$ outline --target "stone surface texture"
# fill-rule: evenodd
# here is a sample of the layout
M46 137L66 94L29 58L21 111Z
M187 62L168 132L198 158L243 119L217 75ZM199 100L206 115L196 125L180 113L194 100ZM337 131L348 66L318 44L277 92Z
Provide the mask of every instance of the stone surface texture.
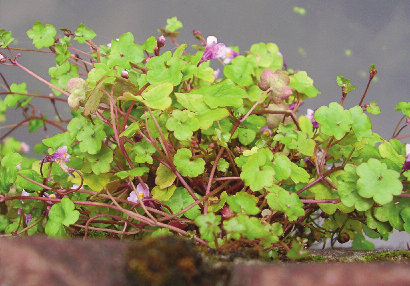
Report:
M131 268L128 261L132 261L133 269L141 269L141 265L152 271L160 269L161 265L152 265L152 259L148 266L143 260L144 255L140 255L138 259L130 259L128 249L137 249L134 245L142 242L125 243L114 240L62 240L48 239L44 237L32 237L28 238L0 238L0 286L29 285L137 285L165 285L160 283L151 283L147 281L139 280L138 273L131 276L127 272ZM185 252L181 259L174 255L177 262L175 266L191 271L187 281L171 284L168 280L158 279L154 281L167 281L166 285L250 285L260 286L275 285L301 285L305 286L316 285L392 285L396 286L405 285L410 285L410 264L401 263L266 263L240 260L223 267L218 263L201 262L192 263L196 260L187 257L192 251L189 245L186 251L180 248L185 245L174 246L172 239L169 251L181 249L177 252ZM142 245L151 255L160 251L151 241Z

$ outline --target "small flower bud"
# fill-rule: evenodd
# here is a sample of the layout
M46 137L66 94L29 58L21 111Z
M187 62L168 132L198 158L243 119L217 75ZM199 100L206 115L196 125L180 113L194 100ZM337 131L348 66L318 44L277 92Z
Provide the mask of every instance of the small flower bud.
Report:
M164 46L165 46L165 40L166 40L165 36L162 35L158 37L157 40L157 47L160 48Z
M224 218L226 220L231 218L235 216L235 213L227 206L226 206L222 209L221 214L223 219Z
M193 34L196 39L200 40L200 41L204 39L201 32L197 30L193 30Z
M125 70L121 72L121 77L125 79L128 79L129 77L128 72Z
M369 71L370 75L370 79L372 79L377 73L377 69L376 69L374 64L372 64Z
M330 217L330 215L325 212L322 211L320 215L321 217L326 219Z
M344 233L340 233L338 236L337 241L342 244L343 244L349 241L350 239L350 237L348 233L342 232Z

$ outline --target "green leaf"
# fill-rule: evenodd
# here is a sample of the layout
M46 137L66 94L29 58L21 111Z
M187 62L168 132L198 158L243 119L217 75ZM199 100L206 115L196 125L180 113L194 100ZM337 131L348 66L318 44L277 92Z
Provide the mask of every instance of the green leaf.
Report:
M296 165L295 163L291 162L291 178L294 183L297 184L300 182L301 182L305 183L309 181L310 177L309 173L304 169Z
M335 190L330 190L329 186L328 185L321 182L316 184L308 189L309 190L308 194L313 193L315 197L316 200L334 199L338 199L339 195L337 191ZM345 213L348 213L354 210L354 208L345 206L343 203L339 203L335 204L331 203L320 203L318 204L321 209L328 214L333 214L335 213L337 209Z
M111 164L113 161L113 152L109 147L103 146L102 146L99 152L95 154L92 154L86 153L85 156L88 162L92 163L91 164L92 171L97 175L110 172L111 168Z
M176 189L176 187L177 186L173 185L166 188L161 189L161 188L157 186L152 189L151 193L153 198L158 200L162 202L167 201L171 198L174 193Z
M57 44L55 45L56 57L56 61L57 65L62 65L66 59L70 58L71 54L69 50L67 49L67 45Z
M170 107L172 103L172 99L169 96L173 90L173 83L165 82L151 88L146 89L140 96L135 96L127 92L122 96L117 99L122 100L134 100L142 102L149 107L155 109L164 110Z
M373 206L373 199L369 198L364 198L358 194L356 184L359 178L359 177L356 173L356 166L350 164L346 164L344 171L338 178L339 185L337 190L341 200L343 204L349 207L354 207L359 211L365 211L369 209Z
M98 192L99 192L107 187L108 183L110 183L110 180L112 176L112 174L108 173L103 173L99 175L97 175L93 173L85 175L84 178L84 185L86 185L90 187L93 191ZM80 184L81 182L81 178L70 178L72 182L76 184Z
M300 93L306 94L309 98L313 98L317 96L318 94L322 94L313 86L313 80L308 76L307 75L306 71L298 71L297 73L291 76L290 77L289 87L295 89Z
M57 32L57 31L53 25L47 24L44 26L40 21L36 21L33 25L33 28L27 31L27 34L29 38L33 40L33 43L37 49L39 49L43 47L48 47L53 45L54 43L54 36L56 36Z
M111 92L111 84L116 81L115 75L116 71L115 70L111 70L106 66L102 64L95 64L96 68L92 69L88 74L87 82L88 84L88 89L86 93L86 99L84 105L83 103L84 109L83 113L86 116L96 112L102 100L107 97L103 90L107 92ZM115 84L114 87L115 90Z
M216 212L218 211L224 207L227 200L228 195L227 195L226 191L223 191L218 199L217 197L210 198L210 204L208 204L208 212Z
M128 177L143 176L144 174L149 172L149 169L146 167L139 167L126 171L121 171L114 174L122 179L124 179Z
M236 212L237 213L244 213L252 215L257 215L260 211L260 210L256 205L258 201L258 198L245 192L238 192L233 196L229 196L227 197L227 201L232 211Z
M132 147L132 151L136 153L136 158L135 156L134 161L137 163L147 163L152 164L153 162L151 155L156 152L156 151L155 147L144 138L142 141L138 142Z
M260 191L265 187L269 187L273 185L274 179L275 171L271 163L273 156L272 152L268 149L259 149L257 153L251 155L246 163L242 168L241 177L245 184L249 186L253 191Z
M274 157L274 162L273 166L276 174L275 173L275 178L278 182L279 181L285 180L289 178L291 173L291 162L288 157L282 154L276 153Z
M229 164L225 159L221 158L220 159L218 162L217 166L217 170L221 172L226 172L228 170L229 166Z
M207 82L211 82L211 83L215 81L214 72L214 70L210 67L206 67L203 64L198 67L195 65L190 65L192 66L187 65L186 69L182 70L184 71L184 76L183 74L182 81L184 81L190 79L192 80L194 76Z
M305 211L302 209L303 204L296 193L290 193L284 189L276 185L274 185L268 189L270 192L266 197L268 204L272 210L283 212L287 215L290 221L294 221L298 219L298 217L305 215Z
M159 56L151 58L147 63L146 67L150 69L147 74L147 81L155 86L162 83L167 82L171 83L175 86L179 85L183 76L181 71L186 65L184 61L180 59L180 52L188 45L184 44L179 47L174 53L174 55L169 51Z
M183 27L183 25L175 16L171 18L168 18L167 20L167 24L165 28L167 30L171 32L174 32L179 29Z
M52 137L44 139L42 141L44 145L49 147L53 149L53 150L57 150L59 147L63 146L67 146L71 145L74 141L75 140L75 136L71 137L69 132L65 132L63 133L57 134ZM73 121L74 119L70 121L69 126Z
M10 90L15 93L24 93L22 94L9 94L5 97L4 102L8 107L13 107L17 105L22 105L22 100L27 98L28 96L23 94L27 93L27 84L23 82L24 83L18 84L14 83L10 85Z
M8 193L10 189L11 186L13 185L17 178L18 169L17 167L21 162L23 158L20 154L12 152L7 154L1 159L0 170L0 190L6 193Z
M149 53L153 53L155 48L156 48L157 44L157 38L156 40L155 36L151 36L146 40L142 46L143 50L147 51Z
M241 239L242 235L245 235L247 231L247 225L240 222L238 217L234 217L228 220L224 220L223 224L223 228L227 234L227 238L228 240L232 239L236 239L237 240ZM244 215L239 215L242 216Z
M200 215L195 218L195 223L199 228L201 236L201 238L209 242L213 242L221 230L220 229L221 216L220 215L216 215L213 213L208 213L205 215Z
M43 187L42 187L37 184L31 182L20 176L18 176L16 180L16 184L18 187L18 189L23 189L28 192L41 191L43 190ZM41 176L35 171L30 169L31 170L22 170L18 173L40 184L43 184L43 180Z
M245 146L250 144L255 140L257 132L251 129L242 128L238 128L238 136L239 142Z
M58 87L59 87L64 90L68 88L68 82L69 82L71 78L77 78L79 77L78 66L73 64L69 64L71 63L65 60L62 64L55 67L50 67L49 69L49 73L51 77L51 78L50 82ZM55 89L52 89L53 93L57 95L57 96L61 94L61 92ZM76 97L78 97L78 90L75 94ZM69 100L73 100L71 99L69 98Z
M250 57L238 56L233 59L230 64L225 66L223 71L225 76L230 79L237 84L241 86L249 86L253 84L253 80L252 75L254 67L255 66L254 61L250 61Z
M291 244L291 247L287 254L287 257L293 259L298 259L305 258L309 256L309 250L308 252L305 248L305 242L307 242L307 239L303 239L299 238L297 240L293 240Z
M314 114L314 118L319 124L321 130L325 135L334 136L338 140L342 139L345 134L350 131L351 126L353 122L352 115L348 110L344 110L342 106L335 102L329 103L329 107L323 106L316 110Z
M132 33L128 32L120 36L118 40L114 39L111 42L111 52L108 56L108 60L107 65L111 68L114 66L119 66L125 69L131 69L131 63L136 64L142 62L145 58L143 50L141 46L134 44L134 37Z
M167 130L174 131L174 135L176 139L181 140L190 140L192 136L194 131L198 130L200 126L199 122L194 113L188 110L174 110L171 115L166 124Z
M161 189L163 189L171 186L174 182L176 178L176 176L169 168L162 164L160 164L157 169L156 173L155 184Z
M177 187L172 196L169 200L165 202L167 206L169 206L174 214L178 212L192 204L195 200L193 198L186 189L181 187ZM201 214L200 207L197 205L192 208L188 210L183 215L189 219L194 219Z
M352 85L351 84L349 79L346 79L342 76L337 76L337 77L336 81L339 86L342 87L342 92L346 94L350 92L355 90L356 87ZM355 106L358 107L361 109L360 106Z
M408 207L410 202L410 198L406 197L394 197L393 201L387 204L374 208L374 217L378 220L382 222L390 222L391 226L400 231L404 231L404 222L400 212L405 208Z
M357 233L355 235L352 243L353 249L362 250L373 250L375 246L374 243L371 242L366 240L366 239L364 236Z
M372 134L372 126L370 118L365 114L363 112L362 108L359 106L355 106L349 110L352 115L353 122L352 127L353 130L358 141L362 141L362 139L366 137L370 137Z
M238 108L243 106L243 102L242 98L247 98L247 92L235 84L230 79L226 79L211 86L202 86L194 92L196 93L204 95L204 100L207 105L211 108L224 107L232 106Z
M403 114L410 117L410 102L400 102L396 105L395 109L396 111L400 111L399 110L403 112Z
M410 207L406 207L401 210L400 214L404 222L404 224L403 226L405 231L409 233L410 233Z
M309 118L306 116L302 116L304 115L300 116L299 115L298 122L302 132L308 134L308 138L311 138L313 135L314 134L313 129L313 125Z
M229 116L229 111L224 108L220 108L212 109L205 103L203 94L189 93L191 94L183 93L175 93L178 102L186 108L196 113L197 115L196 117L199 123L201 129L205 130L212 126L215 121L221 120Z
M55 203L51 208L48 215L49 219L46 226L45 231L49 236L67 236L63 226L68 226L72 224L76 223L79 218L79 211L75 210L75 206L73 202L68 198L64 196L60 203Z
M388 203L393 200L393 195L397 195L401 194L403 186L399 178L401 174L396 171L387 169L387 165L384 163L382 163L378 160L370 158L367 163L363 163L357 167L356 171L358 176L360 177L357 183L357 190L359 195L365 198L373 198L375 202L383 205Z
M316 142L312 139L308 138L306 133L305 132L297 131L295 132L298 134L298 138L297 145L298 143L297 149L299 152L307 156L313 156L314 148L316 144Z
M106 137L106 133L105 133L103 124L99 124L93 125L91 123L87 123L87 125L83 126L82 130L78 133L77 138L80 141L79 146L81 152L86 152L90 154L96 154L101 150L102 140Z
M4 232L5 230L9 225L9 221L4 215L0 215L0 232Z
M256 78L260 78L261 74L264 70L268 68L274 71L282 69L283 65L283 58L278 54L279 50L278 46L273 43L257 43L252 45L250 51L252 54L248 56L261 68L256 71Z
M392 143L394 141L386 142L388 141L384 141L383 143L379 145L379 152L382 158L384 158L388 159L401 168L403 165L405 160L404 156L398 154L396 150L393 148Z
M14 41L14 37L12 37L12 32L10 31L5 31L4 29L0 29L0 48L7 48L8 45L13 41Z
M183 176L192 177L196 177L203 173L204 171L205 161L201 158L196 158L192 160L192 154L190 150L185 148L182 148L177 150L177 152L174 156L174 163L179 173Z
M96 38L96 34L93 30L86 28L86 26L85 25L81 23L77 28L77 30L75 33L76 37L73 39L80 43L84 43L86 41L92 40L95 36Z
M128 138L132 137L136 132L136 131L140 130L140 124L138 122L134 122L124 130L119 136L120 137L124 136Z
M33 133L34 132L39 128L44 126L44 121L39 119L31 119L29 122L28 129L29 133ZM47 119L47 117L45 116L42 117L45 119Z
M375 115L380 114L381 110L380 112L380 108L381 107L377 106L377 102L375 101L373 101L369 104L371 105L366 106L366 111L370 113Z
M388 235L388 234L392 232L393 229L391 225L387 222L382 222L376 219L372 213L372 210L370 209L365 212L367 226L371 229L376 230L382 236Z

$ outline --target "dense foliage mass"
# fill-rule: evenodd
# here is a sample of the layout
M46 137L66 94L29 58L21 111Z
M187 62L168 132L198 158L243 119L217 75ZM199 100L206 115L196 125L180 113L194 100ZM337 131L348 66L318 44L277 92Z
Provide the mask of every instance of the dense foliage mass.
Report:
M372 131L372 124L366 113L380 113L375 101L367 104L365 97L371 81L378 71L371 65L367 89L358 105L346 110L343 105L348 93L355 90L348 79L338 76L337 83L341 88L340 100L298 116L298 108L308 99L320 94L306 72L288 68L275 43L258 43L242 54L237 47L227 47L213 36L205 38L199 31L193 30L197 45L177 44L176 39L182 25L175 17L170 19L158 38L152 36L141 44L135 44L132 33L126 33L104 45L97 46L94 42L96 34L81 23L74 32L64 28L58 38L55 27L36 21L27 34L37 49L29 50L12 47L13 38L10 31L0 30L0 52L1 74L4 99L0 100L0 121L6 122L5 112L12 107L22 111L26 118L17 125L2 127L0 151L0 202L1 206L0 229L4 236L31 235L38 233L61 237L68 236L108 235L122 239L133 239L149 235L175 234L190 237L212 248L231 249L246 245L261 249L273 256L282 247L291 259L304 256L304 247L331 238L331 243L352 241L356 249L371 249L375 246L364 237L387 239L393 229L410 232L410 194L407 188L410 164L410 155L406 155L406 146L394 138L388 141ZM48 154L41 160L25 157L26 145L9 136L15 129L27 124L30 133L44 126L54 126L63 131L34 146L35 153ZM49 68L50 80L45 80L19 62L30 52L46 52L55 57L56 66ZM30 93L25 82L8 83L7 66L19 68L51 87L50 96ZM39 97L52 108L57 100L66 101L72 110L72 119L63 120L57 110L55 120L47 119L30 102L33 97ZM394 132L395 138L409 122L410 103L401 102L396 108L404 113L405 124ZM221 67L216 70L210 67L210 61ZM86 45L84 51L76 47L80 44Z

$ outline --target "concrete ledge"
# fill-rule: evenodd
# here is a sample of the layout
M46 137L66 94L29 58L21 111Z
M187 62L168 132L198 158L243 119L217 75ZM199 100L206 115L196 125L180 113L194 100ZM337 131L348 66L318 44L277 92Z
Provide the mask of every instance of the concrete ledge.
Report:
M40 237L18 238L0 239L0 285L4 286L27 285L72 285L80 286L93 285L152 285L152 274L148 280L136 272L129 274L130 264L140 263L133 269L142 269L142 265L154 275L161 275L159 269L165 269L174 275L184 276L183 272L191 273L184 284L179 283L170 276L158 281L169 281L165 284L161 282L155 285L229 285L233 286L244 285L266 286L277 285L301 285L305 286L316 285L392 285L396 286L405 285L410 285L410 264L376 263L322 263L318 264L304 263L269 263L247 262L231 263L228 267L217 263L207 263L197 260L198 255L188 243L182 243L176 239L167 240L168 245L161 242L160 246L151 240L145 240L141 242L125 243L114 240L57 240ZM151 259L159 256L158 260ZM130 253L135 256L129 257Z

